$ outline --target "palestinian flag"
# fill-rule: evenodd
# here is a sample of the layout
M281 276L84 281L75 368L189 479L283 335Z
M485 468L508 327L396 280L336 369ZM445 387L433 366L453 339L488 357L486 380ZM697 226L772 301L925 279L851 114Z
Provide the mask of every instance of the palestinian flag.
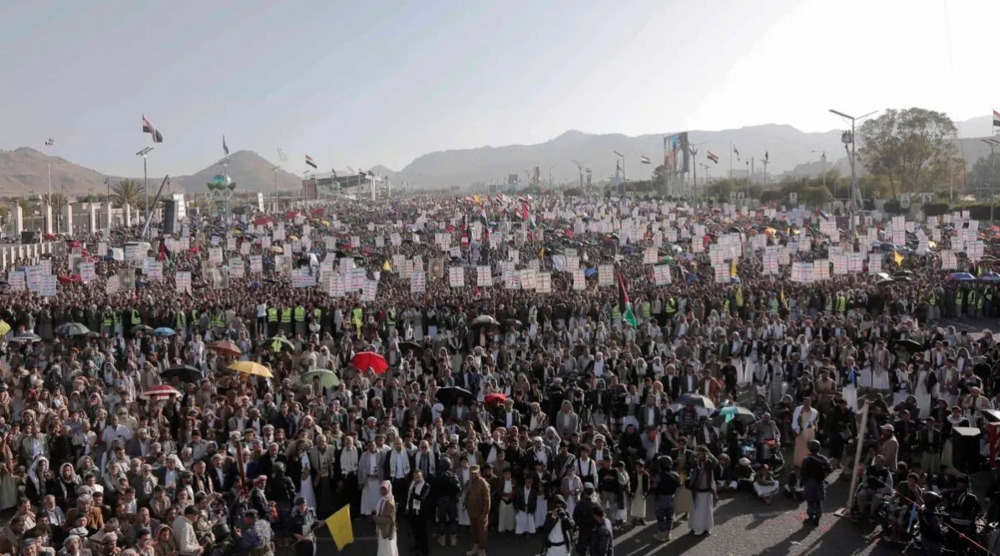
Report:
M712 152L713 151L708 151L707 156L707 158L711 161L716 164L718 164L719 159L718 155Z
M317 164L314 161L311 156L307 155L305 157L305 161L307 165L315 169L317 168Z
M142 129L143 133L149 133L151 136L154 143L159 143L163 142L163 138L162 134L151 125L144 115L143 115L142 119L143 123Z
M642 155L640 158L640 162L643 164L652 164L648 156Z
M1000 127L1000 114L997 110L993 110L993 127Z
M625 284L620 273L616 269L616 274L619 287L619 303L622 313L622 320L633 327L638 327L638 320L635 314L626 289Z
M526 201L522 201L520 215L523 221L529 225L532 229L536 227L536 223L534 219L529 210L528 205Z

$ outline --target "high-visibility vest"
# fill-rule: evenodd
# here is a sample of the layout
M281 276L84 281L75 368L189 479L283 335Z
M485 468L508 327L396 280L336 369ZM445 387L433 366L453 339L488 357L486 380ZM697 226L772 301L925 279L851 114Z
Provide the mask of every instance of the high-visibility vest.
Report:
M838 296L838 312L842 313L845 312L846 308L847 301L846 296L841 292Z
M616 323L621 320L622 314L620 305L617 304L613 306L611 311L612 321Z
M729 314L730 312L730 300L726 297L723 301L723 306L722 304L724 314Z
M933 291L928 297L928 304L932 306L936 305L937 301L937 299L936 295Z
M267 322L278 322L278 311L276 307L271 307L267 309Z
M113 312L113 317L115 326L116 325L121 325L122 323L122 314L123 313L115 311L117 312Z
M226 324L226 319L224 310L220 310L215 313L213 318L213 322L214 326L219 327L224 327Z
M199 323L200 319L200 314L198 310L194 309L191 312L190 317L190 321L195 324L197 325Z
M642 318L648 321L651 317L651 304L648 300L642 302L640 309Z
M131 311L131 325L133 326L141 324L141 319L137 310L133 309Z
M832 313L833 309L833 296L831 295L827 297L825 303L825 311L828 313Z
M114 313L109 310L103 312L103 326L112 326L114 321Z
M175 329L182 329L186 327L186 316L183 311L179 311L175 316L174 322L175 326Z
M992 287L988 287L985 291L984 295L985 295L987 301L993 302L992 301L994 296L994 292Z
M955 303L959 308L963 303L963 293L960 289L956 293Z
M318 325L322 323L322 310L319 308L314 308L313 311L313 317L315 321Z
M386 311L386 321L387 325L391 327L395 325L396 317L396 310L391 308Z
M281 312L281 323L286 324L291 323L292 315L292 308L284 307Z
M305 309L301 305L294 308L294 320L297 322L305 322Z
M665 306L665 311L668 316L671 316L675 314L677 310L677 301L672 297L667 299Z

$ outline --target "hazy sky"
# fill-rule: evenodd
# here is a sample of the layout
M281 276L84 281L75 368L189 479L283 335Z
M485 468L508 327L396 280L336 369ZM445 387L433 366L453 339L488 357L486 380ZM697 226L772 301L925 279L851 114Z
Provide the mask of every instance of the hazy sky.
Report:
M307 152L325 169L384 164L397 170L421 154L435 150L546 141L569 129L634 135L694 129L722 129L771 122L790 124L810 132L842 127L828 107L859 115L878 108L918 106L945 111L956 120L985 115L1000 107L1000 74L992 41L1000 15L1000 0L808 0L632 1L471 0L398 2L315 0L291 1L7 1L0 3L0 150L26 146L41 148L49 136L57 141L50 152L106 173L137 176L142 165L134 155L149 139L140 132L143 112L166 137L150 157L150 174L187 174L218 160L224 133L232 150L251 149L274 161L279 146L289 154L288 170L302 172Z

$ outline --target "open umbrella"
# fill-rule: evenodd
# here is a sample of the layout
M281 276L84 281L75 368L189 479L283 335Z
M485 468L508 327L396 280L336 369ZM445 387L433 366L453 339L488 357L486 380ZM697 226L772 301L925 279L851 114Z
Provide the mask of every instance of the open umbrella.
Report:
M397 345L401 354L406 354L411 351L418 356L422 355L424 350L423 346L414 342L404 341L406 342L401 342Z
M677 402L683 405L690 403L697 407L703 408L709 410L715 410L716 408L713 402L706 396L695 394L684 394L678 397Z
M505 402L507 398L505 394L501 393L493 393L484 395L484 402L487 404L500 404Z
M738 406L727 406L720 409L713 415L712 420L717 426L735 420L739 420L748 425L754 423L757 419L753 412L747 408Z
M278 336L269 338L263 342L262 347L276 352L287 351L291 352L296 350L294 344L286 338Z
M165 380L176 378L182 382L189 383L198 383L205 377L202 371L192 366L186 365L169 368L160 373L160 377Z
M385 373L389 366L384 357L374 352L360 352L354 356L352 362L357 369L364 371L370 368L377 374L381 375Z
M140 394L139 397L146 400L165 399L174 396L181 396L181 392L174 388L168 385L160 385L153 386Z
M975 281L976 277L970 273L966 272L956 272L947 276L947 280L952 281Z
M221 355L236 357L240 356L242 354L242 350L237 345L232 342L226 341L211 342L207 347L212 350Z
M303 385L312 385L314 379L318 377L320 381L321 386L325 388L334 388L340 385L341 381L334 371L327 369L314 367L300 376L300 380Z
M154 329L153 333L160 337L170 337L176 335L176 331L174 329L167 327L159 327Z
M471 324L474 326L486 326L499 325L499 321L495 318L491 316L487 315L480 315L473 320Z
M436 395L436 399L446 406L454 405L459 397L461 397L468 401L473 399L471 392L463 388L457 387L444 387L437 390Z
M152 333L154 329L151 327L143 324L139 324L130 328L129 332L133 335L137 335L139 333Z
M259 376L267 378L273 378L273 374L269 368L259 363L251 361L238 361L227 366L228 369L235 370L241 373L249 375Z
M86 326L80 323L71 322L60 325L54 329L54 333L60 337L70 337L87 335L90 331Z
M892 349L897 353L901 352L909 354L925 351L924 345L917 341L910 339L896 340L892 345Z
M42 340L42 338L36 334L30 333L23 333L13 337L8 341L16 343L33 343L38 342Z

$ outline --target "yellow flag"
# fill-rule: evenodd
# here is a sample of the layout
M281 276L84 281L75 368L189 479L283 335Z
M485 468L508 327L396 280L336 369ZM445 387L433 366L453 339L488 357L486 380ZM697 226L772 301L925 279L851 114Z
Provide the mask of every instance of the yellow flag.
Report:
M2 320L0 320L0 337L4 336L11 330L11 326L9 324Z
M387 258L382 266L383 271L388 272L392 272L392 267L390 262Z
M904 256L897 251L894 251L894 259L897 265L897 266L901 266L903 261L904 261Z
M345 546L354 542L354 538L349 504L345 506L327 518L325 522L336 545L338 550L342 550Z
M731 260L730 267L730 273L731 277L737 277L738 275L738 269L737 264L735 258Z

